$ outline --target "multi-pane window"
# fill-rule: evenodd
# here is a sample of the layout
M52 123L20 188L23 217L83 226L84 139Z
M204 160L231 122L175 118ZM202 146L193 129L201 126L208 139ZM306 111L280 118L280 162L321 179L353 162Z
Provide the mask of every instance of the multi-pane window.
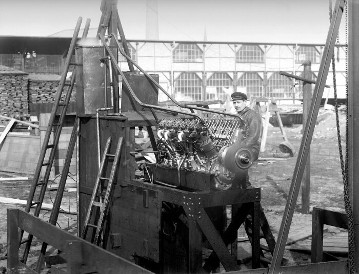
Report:
M129 56L132 60L136 61L136 51L133 46L129 43L127 43L130 55ZM118 54L119 62L127 62L127 60L121 53L120 51ZM123 50L124 51L123 45L124 44L120 43L122 51Z
M202 79L195 73L184 72L176 79L175 84L175 91L178 100L188 101L192 100L199 101L197 100L202 100Z
M238 87L243 87L246 89L248 97L259 97L263 96L263 79L255 72L245 72L238 80Z
M203 62L203 51L195 44L180 44L174 49L173 58L173 62Z
M318 50L313 46L301 46L297 49L296 54L296 63L301 63L305 61L311 61L311 63L320 63L320 54Z
M293 82L288 77L281 75L280 74L276 72L271 75L268 80L268 97L273 98L293 98Z
M211 77L209 78L207 82L206 97L207 100L226 100L226 95L223 89L224 88L228 88L232 86L233 85L233 81L231 77L227 73L223 73L217 72L218 73L213 73Z
M264 53L260 47L256 45L242 45L236 53L236 62L251 63L260 63L264 62L264 56L263 58Z

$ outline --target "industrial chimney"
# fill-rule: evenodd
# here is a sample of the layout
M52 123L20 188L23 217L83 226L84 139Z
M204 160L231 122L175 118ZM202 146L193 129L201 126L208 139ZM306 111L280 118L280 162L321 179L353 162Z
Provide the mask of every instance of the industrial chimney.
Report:
M146 39L149 40L157 40L159 39L158 22L158 0L147 0L146 3Z

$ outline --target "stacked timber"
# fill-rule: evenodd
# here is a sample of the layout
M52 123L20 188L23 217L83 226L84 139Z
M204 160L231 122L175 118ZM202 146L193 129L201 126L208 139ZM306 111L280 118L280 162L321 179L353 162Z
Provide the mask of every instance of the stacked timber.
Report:
M53 103L57 89L59 85L60 77L59 75L29 75L29 103L36 104L40 104ZM75 87L72 92L72 97L71 95L70 101L75 101ZM66 93L64 92L62 96L63 100L66 94ZM66 90L66 86L65 88L64 90Z
M28 104L28 74L24 72L0 65L0 114L18 119L22 119L27 118L29 113Z

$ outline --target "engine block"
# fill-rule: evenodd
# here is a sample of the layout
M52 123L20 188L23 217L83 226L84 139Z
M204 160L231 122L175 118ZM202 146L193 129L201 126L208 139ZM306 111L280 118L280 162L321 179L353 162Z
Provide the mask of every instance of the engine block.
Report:
M164 119L160 121L157 133L158 139L157 147L158 151L158 163L170 167L181 169L181 168L200 171L211 172L218 156L218 153L223 147L231 145L235 140L242 126L242 121L237 118L218 115L206 119L174 118Z

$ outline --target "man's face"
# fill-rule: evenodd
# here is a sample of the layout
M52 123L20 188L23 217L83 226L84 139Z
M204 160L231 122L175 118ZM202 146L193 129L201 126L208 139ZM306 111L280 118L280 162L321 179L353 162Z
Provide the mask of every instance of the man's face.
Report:
M246 106L246 100L234 100L233 103L235 110L238 112L242 111Z

